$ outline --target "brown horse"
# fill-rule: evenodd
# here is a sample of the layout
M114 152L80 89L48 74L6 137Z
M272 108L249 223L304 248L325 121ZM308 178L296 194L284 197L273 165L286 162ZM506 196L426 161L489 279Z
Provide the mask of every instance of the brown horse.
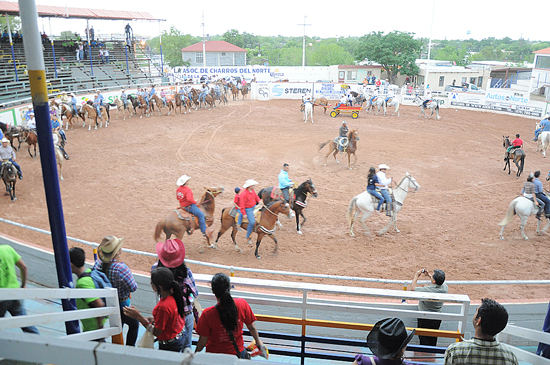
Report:
M83 112L84 116L88 118L89 119L95 120L95 129L100 128L101 128L103 124L103 120L105 120L105 128L109 124L107 112L105 108L106 107L100 106L101 117L97 116L97 112L95 107L87 103L84 103L81 109ZM91 129L92 124L89 124L89 132ZM98 125L98 117L99 117L101 121ZM85 120L84 123L83 128L85 125Z
M194 88L191 88L191 92L190 90L191 95L190 97L191 101L195 107L195 111L196 109L197 111L200 106L199 96L199 92Z
M231 84L231 90L233 97L234 102L237 99L239 92L238 88L233 84Z
M170 239L173 234L177 239L182 239L185 232L192 234L194 230L199 228L199 224L198 219L194 216L189 214L184 210L179 208L172 211L163 219L158 222L155 229L154 236L155 242L160 242L162 231L166 235L166 239ZM209 228L212 225L214 220L213 216L215 208L215 197L222 193L225 189L222 187L213 187L211 188L206 188L206 191L197 205L205 215L206 224ZM207 245L210 246L210 238L207 229ZM201 246L199 249L201 253L204 251Z
M0 129L3 133L5 138L7 138L10 142L11 147L16 151L18 151L21 145L20 134L21 129L20 127L12 126L2 122L0 122ZM14 142L13 144L14 139L17 139L18 143L18 147L15 147Z
M357 149L357 141L359 140L358 133L356 129L349 131L347 139L349 143L345 147L345 152L347 153L348 161L348 168L351 169L350 157L353 153L354 159L354 166L357 159L355 153ZM336 137L333 141L329 141L319 144L319 151L326 145L330 143L330 147L329 151L326 156L324 166L326 166L326 162L329 155L332 153L337 163L341 163L337 159L337 155L339 151L337 141L336 143Z
M284 200L275 200L262 208L260 211L260 218L256 223L253 231L257 233L257 237L255 253L256 258L260 259L261 258L258 252L261 241L264 236L267 235L274 240L275 244L274 253L278 251L278 242L276 238L273 234L275 230L275 225L278 219L278 214L281 213L288 215L289 211L289 205L284 202ZM221 227L215 243L209 247L217 249L217 243L219 239L229 228L233 228L231 235L236 251L241 252L242 251L237 244L235 238L238 228L234 217L229 214L231 209L225 207L222 212L221 221ZM242 228L246 230L248 226L248 222L243 219ZM247 242L252 245L251 237Z
M153 110L153 105L156 105L158 112L159 116L161 116L161 108L164 107L164 103L162 99L155 94L152 97L149 102L150 106L152 112ZM168 111L167 115L171 115L170 114L173 108L173 105L171 100L167 100L166 107L168 107Z
M313 103L313 111L315 106L322 106L324 109L324 113L322 114L326 114L326 111L329 104L328 105L328 101L326 98L322 97L322 98L315 99Z
M122 113L123 117L123 120L126 120L126 113L128 113L128 119L130 119L132 115L132 111L133 107L131 102L127 102L127 106L125 109L123 101L117 97L115 97L114 104L116 105L117 109L117 121L119 113Z
M147 104L144 97L142 95L138 95L137 100L137 104L136 115L137 113L137 109L139 109L140 113L140 118L142 118L145 112L146 117L147 116L149 116L149 111L147 107Z
M525 157L526 155L523 149L517 149L512 149L510 152L505 152L504 160L505 164L504 169L505 171L507 166L509 170L508 175L511 171L510 160L511 160L516 164L517 170L516 176L518 179L523 171ZM509 136L503 136L503 147L508 151L508 147L512 145L509 139Z
M250 85L249 87L250 84L245 84L247 85L243 86L241 92L243 96L243 99L246 99L246 95L249 93L250 87L249 89Z
M21 141L23 144L25 141L28 145L28 149L29 155L33 158L37 157L36 156L36 151L38 142L37 140L37 136L34 130L23 128L21 132ZM31 146L34 146L34 157L32 154L30 150Z
M14 201L17 199L15 195L15 187L17 179L17 170L13 164L8 160L3 161L1 169L2 173L1 177L5 184L6 188L6 195L10 195L11 200Z

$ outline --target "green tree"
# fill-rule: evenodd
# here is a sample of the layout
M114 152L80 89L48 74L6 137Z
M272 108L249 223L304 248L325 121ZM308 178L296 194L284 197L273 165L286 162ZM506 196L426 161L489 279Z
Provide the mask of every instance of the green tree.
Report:
M12 16L8 16L8 17L10 24L10 29L13 33L16 31L21 31L21 21L19 17ZM0 28L7 31L7 24L5 15L1 16L0 17Z
M162 50L164 61L169 64L170 67L183 66L188 66L191 64L187 61L183 61L181 49L182 49L201 40L188 34L186 36L172 25L168 32L165 30L162 35ZM148 41L149 46L153 48L156 53L160 53L160 41L158 36Z
M420 53L421 41L414 39L414 33L394 31L384 35L383 32L373 32L360 38L360 44L355 53L356 60L367 60L381 64L388 74L389 81L394 83L396 78L399 73L410 76L418 74L419 70L415 62L418 54Z
M466 49L466 46L464 45L458 47L450 45L446 45L443 49L437 49L432 51L433 59L440 60L454 61L457 65L462 66L466 66L469 62L469 55Z
M308 65L313 66L323 66L353 64L354 60L353 56L347 51L342 47L335 43L326 43L318 46L311 54L308 58Z
M245 45L243 37L239 32L239 31L235 29L233 29L226 31L223 35L223 40L236 46L243 48L245 47Z

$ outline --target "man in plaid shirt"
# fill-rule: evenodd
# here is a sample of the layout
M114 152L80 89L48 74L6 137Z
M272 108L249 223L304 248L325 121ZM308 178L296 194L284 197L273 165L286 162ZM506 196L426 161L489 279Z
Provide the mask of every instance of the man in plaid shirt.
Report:
M474 338L470 340L449 345L445 353L444 365L452 365L461 364L474 365L481 364L486 365L517 365L518 361L516 357L510 349L504 344L499 343L494 337L506 327L508 319L508 314L505 308L494 300L484 298L480 307L477 310L473 319L473 323L475 331Z

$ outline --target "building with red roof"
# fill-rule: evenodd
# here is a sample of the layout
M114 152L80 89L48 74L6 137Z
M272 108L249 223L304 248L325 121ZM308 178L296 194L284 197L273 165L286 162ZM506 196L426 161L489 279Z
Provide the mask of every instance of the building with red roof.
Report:
M204 63L203 42L197 43L182 49L182 60L190 62L190 67L200 67L204 65L208 67L221 66L245 66L247 50L224 41L204 41L206 60L206 64Z
M550 97L550 48L546 48L533 52L535 54L534 65L532 72L532 81L531 90L539 94L544 94Z

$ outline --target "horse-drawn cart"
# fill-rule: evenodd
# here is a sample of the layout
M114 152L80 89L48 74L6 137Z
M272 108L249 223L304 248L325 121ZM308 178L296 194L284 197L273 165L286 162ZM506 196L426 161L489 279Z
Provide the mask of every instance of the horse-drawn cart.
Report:
M331 117L335 118L341 113L349 113L353 119L357 119L359 115L359 111L361 111L363 107L359 106L347 106L341 105L333 110L330 114Z

